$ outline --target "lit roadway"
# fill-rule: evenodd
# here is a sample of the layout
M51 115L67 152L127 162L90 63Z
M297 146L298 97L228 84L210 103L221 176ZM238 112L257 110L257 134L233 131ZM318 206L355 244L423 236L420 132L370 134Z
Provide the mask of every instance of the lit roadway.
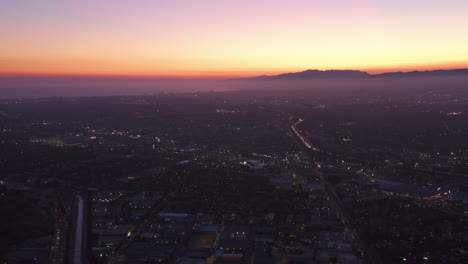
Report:
M86 222L85 217L85 211L84 200L81 195L75 195L78 200L76 218L76 225L74 230L73 253L73 264L83 264L87 263L86 258L86 248L84 234L86 228L85 226Z
M367 263L376 264L382 264L380 258L373 248L371 248L366 239L363 233L357 227L353 219L348 212L333 188L318 170L314 167L313 169L315 174L318 176L322 183L324 185L329 197L330 205L332 208L343 221L353 236L357 241L365 258ZM296 126L304 121L300 118L299 121L291 125L291 129L296 137L300 141L301 145L307 149L306 153L310 156L312 156L311 150L318 151L318 149L314 148L303 136L300 131Z

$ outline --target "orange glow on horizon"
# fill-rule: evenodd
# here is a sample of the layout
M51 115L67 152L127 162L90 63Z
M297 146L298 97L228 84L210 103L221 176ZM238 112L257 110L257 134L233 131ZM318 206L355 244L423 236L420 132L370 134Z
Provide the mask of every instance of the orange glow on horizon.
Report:
M25 0L6 2L0 9L0 35L5 36L0 44L0 75L41 75L130 76L172 78L211 78L216 79L278 74L312 69L327 70L331 69L360 70L374 73L401 71L468 68L468 40L466 15L468 11L468 2L449 0L445 1L361 0L338 1L320 0L291 0L286 2L278 0L240 0L236 1L192 0L127 1L123 0L62 0Z
M392 66L384 67L342 67L320 68L315 67L297 68L289 68L269 70L223 70L214 70L210 71L206 70L186 70L164 71L137 71L130 69L126 69L114 71L110 69L105 70L85 71L62 71L53 68L49 69L45 68L37 69L34 68L11 71L7 69L0 69L0 76L49 76L78 77L101 77L134 78L150 78L173 79L221 79L234 78L251 77L263 75L274 75L286 73L304 71L309 69L326 70L357 70L367 72L371 74L378 74L388 72L430 71L433 70L444 70L468 68L468 62L465 63L461 62L459 63L443 63L437 64L415 65Z

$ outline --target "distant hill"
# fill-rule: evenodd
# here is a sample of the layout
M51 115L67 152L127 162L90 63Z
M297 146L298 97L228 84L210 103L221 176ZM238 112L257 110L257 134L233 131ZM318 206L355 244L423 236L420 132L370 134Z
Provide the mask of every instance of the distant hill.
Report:
M412 77L434 77L455 76L467 76L468 78L468 69L455 69L451 70L445 70L423 71L401 72L392 72L373 75L371 76L376 77L380 77L391 78Z
M229 79L229 81L247 81L252 80L256 81L273 80L298 80L321 79L338 79L361 78L367 78L371 75L366 72L350 70L329 70L325 71L315 70L306 70L306 71L294 73L288 73L270 76L266 75L255 77L245 78Z
M419 71L407 72L392 72L372 75L366 72L354 70L328 70L324 71L316 70L308 70L301 72L280 74L278 75L265 75L254 77L230 79L226 81L267 81L298 80L329 80L352 79L382 78L395 78L418 77L432 77L455 76L464 76L468 77L468 69L456 69L452 70Z

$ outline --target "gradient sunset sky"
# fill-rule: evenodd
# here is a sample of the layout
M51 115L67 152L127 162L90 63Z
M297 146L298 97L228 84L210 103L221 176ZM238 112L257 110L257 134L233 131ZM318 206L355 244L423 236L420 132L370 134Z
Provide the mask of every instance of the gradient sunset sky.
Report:
M229 1L211 0L0 0L0 74L132 75L206 77L227 77L282 73L310 69L355 69L376 72L399 70L420 70L442 68L468 68L468 1L464 0L244 0Z

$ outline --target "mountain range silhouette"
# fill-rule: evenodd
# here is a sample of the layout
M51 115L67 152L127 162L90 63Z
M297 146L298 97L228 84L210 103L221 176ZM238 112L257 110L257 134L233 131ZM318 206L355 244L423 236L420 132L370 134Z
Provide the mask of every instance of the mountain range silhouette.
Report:
M397 78L420 77L441 77L464 76L468 77L468 69L454 69L452 70L444 70L422 71L400 72L392 72L377 74L371 74L367 72L354 70L327 70L323 71L319 70L308 70L300 72L279 74L280 75L265 75L252 77L229 79L226 81L271 81L294 80L311 80L356 79L383 78Z

